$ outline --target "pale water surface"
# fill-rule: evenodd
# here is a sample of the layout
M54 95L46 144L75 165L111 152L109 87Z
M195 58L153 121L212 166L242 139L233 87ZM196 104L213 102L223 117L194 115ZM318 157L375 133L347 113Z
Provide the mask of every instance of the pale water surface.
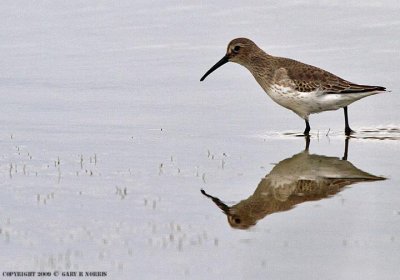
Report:
M397 279L400 274L400 219L399 144L400 38L400 1L284 1L157 1L1 1L0 9L0 279L6 271L105 271L108 279ZM391 92L365 98L349 107L350 125L359 132L349 141L347 167L343 169L345 146L343 111L329 112L311 116L312 136L308 155L304 160L304 170L293 170L290 164L305 150L304 138L295 136L304 130L304 123L296 115L272 102L245 69L229 63L200 83L200 76L223 56L228 42L239 35L250 38L271 54L290 57L324 68L354 82L386 86ZM209 199L200 193L201 188L228 206L236 205L257 192L260 200L242 213L258 213L244 231L231 227L225 214ZM343 184L339 189L326 191L326 184L312 185L312 178L334 178ZM388 178L384 180L344 184L346 178L367 174ZM292 201L288 209L267 214L265 208L270 206L269 198L277 204ZM274 177L274 184L262 185L267 174ZM306 188L292 187L298 180Z

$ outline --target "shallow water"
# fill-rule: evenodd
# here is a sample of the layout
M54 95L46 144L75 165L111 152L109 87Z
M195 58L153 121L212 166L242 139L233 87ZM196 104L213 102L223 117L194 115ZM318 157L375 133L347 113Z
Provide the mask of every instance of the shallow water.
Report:
M189 5L178 1L130 2L88 1L39 3L7 1L0 4L1 25L0 114L0 271L94 271L107 272L107 279L202 279L206 278L259 279L396 279L399 273L400 195L398 172L400 125L399 120L400 30L398 1L351 1L337 5L330 2L290 1L286 3L258 1L252 3L198 2ZM262 91L248 72L240 66L227 64L200 84L199 79L223 54L230 38L248 36L271 54L290 57L319 66L354 82L386 86L392 92L371 96L349 106L350 125L357 132L349 139L346 162L342 160L345 150L343 111L328 112L311 116L312 133L307 160L329 161L328 166L341 166L345 163L348 168L318 170L313 163L307 170L282 169L283 176L275 176L271 192L279 203L294 200L286 209L266 214L265 189L259 188L263 204L252 204L257 211L256 223L242 231L230 226L226 216L212 201L201 193L201 188L228 206L236 205L252 196L266 176L275 174L282 165L305 153L305 139L297 136L304 130L304 122L294 114L273 103ZM312 178L321 178L367 176L364 172L387 179L355 182L324 192L310 183ZM293 189L292 181L311 188Z

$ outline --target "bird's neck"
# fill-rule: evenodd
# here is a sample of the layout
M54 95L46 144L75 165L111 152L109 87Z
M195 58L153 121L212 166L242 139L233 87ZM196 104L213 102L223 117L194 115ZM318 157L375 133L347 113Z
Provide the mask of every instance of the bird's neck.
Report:
M244 66L249 70L260 85L265 89L270 86L272 82L273 76L275 72L276 68L274 57L266 53L260 49L258 52L251 54L248 60L243 66Z

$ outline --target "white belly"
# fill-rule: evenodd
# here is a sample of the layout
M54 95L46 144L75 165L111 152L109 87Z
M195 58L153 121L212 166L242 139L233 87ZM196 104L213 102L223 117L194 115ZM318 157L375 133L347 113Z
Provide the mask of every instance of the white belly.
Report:
M369 95L372 93L342 94L327 94L319 90L311 92L299 92L292 89L292 88L273 85L265 91L275 102L284 107L293 111L303 119L307 119L310 114L342 108L357 100Z

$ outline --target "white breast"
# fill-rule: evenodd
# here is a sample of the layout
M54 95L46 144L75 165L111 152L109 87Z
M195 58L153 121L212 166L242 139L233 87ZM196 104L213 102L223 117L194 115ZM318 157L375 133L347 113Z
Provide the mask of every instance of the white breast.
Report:
M277 85L272 85L266 92L275 102L284 107L293 111L297 114L304 119L308 119L308 117L311 113L324 111L320 108L321 106L318 101L317 92L299 92L289 87L285 87Z
M359 99L366 96L362 94L353 95L355 94L327 94L319 90L308 92L299 92L290 87L285 87L277 85L271 85L269 88L265 89L266 93L277 103L282 106L293 111L303 119L307 119L310 114L322 112L322 111L335 110L342 108Z

